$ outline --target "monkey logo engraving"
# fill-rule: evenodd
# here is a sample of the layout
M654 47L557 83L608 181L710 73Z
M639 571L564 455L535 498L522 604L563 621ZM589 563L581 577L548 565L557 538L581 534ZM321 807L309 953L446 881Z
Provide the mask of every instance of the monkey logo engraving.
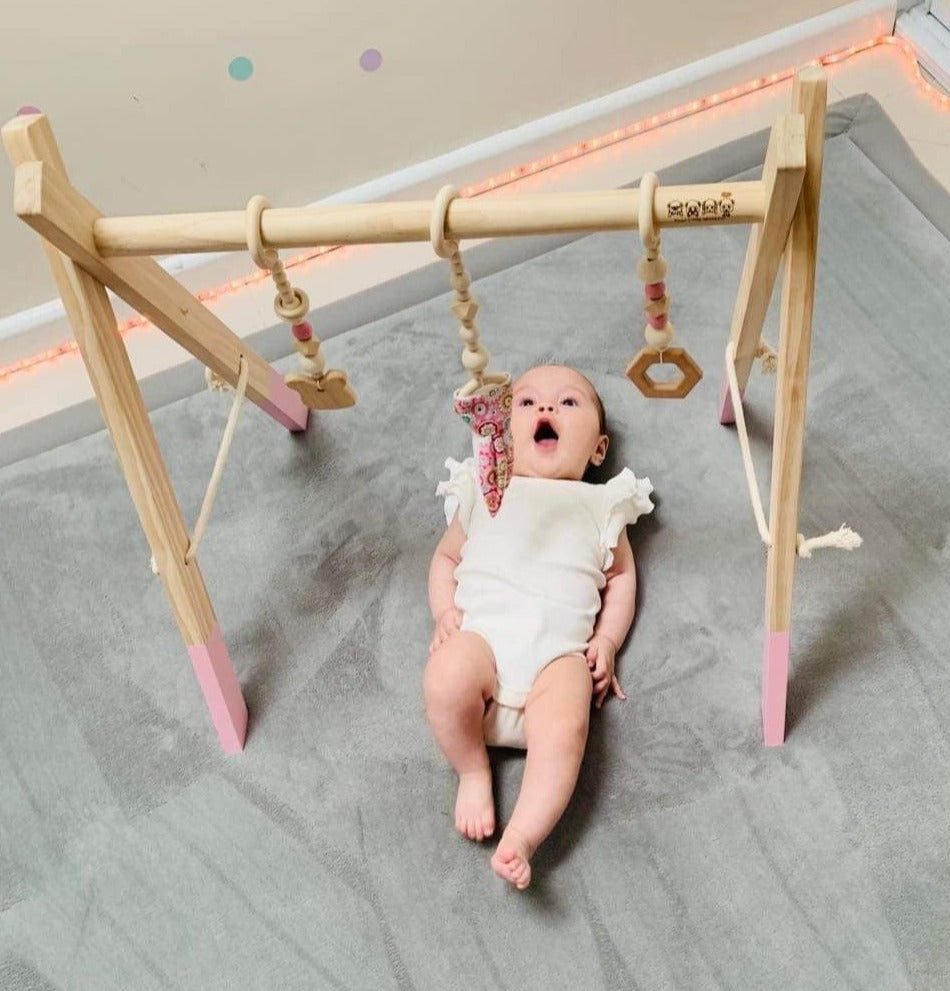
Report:
M668 218L679 220L684 219L683 205L681 201L673 200L668 203Z
M707 199L703 201L702 208L702 213L703 219L714 218L718 217L719 212L717 200L711 199Z
M731 192L723 192L720 199L719 206L720 215L723 217L729 217L733 215L735 207L735 204Z
M699 219L700 217L701 206L699 200L689 200L686 205L686 215L687 219Z

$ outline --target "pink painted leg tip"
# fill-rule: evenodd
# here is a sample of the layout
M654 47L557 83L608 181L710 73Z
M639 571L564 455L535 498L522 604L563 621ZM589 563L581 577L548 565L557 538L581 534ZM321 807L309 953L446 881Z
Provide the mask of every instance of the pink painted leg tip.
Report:
M783 745L785 738L786 708L790 649L790 632L766 633L763 656L762 695L762 707L763 739L766 746L774 746Z
M230 755L240 752L243 748L246 736L248 713L239 683L217 623L205 643L187 646L195 672L223 750Z
M311 340L313 335L312 327L308 320L292 325L292 333L296 340L303 342Z
M733 406L731 392L729 388L728 377L724 374L720 389L719 402L719 424L728 425L734 424L736 420L735 411Z
M281 424L294 432L304 431L308 427L309 410L302 401L299 394L287 386L281 374L272 368L272 376L268 403L264 406L265 410Z

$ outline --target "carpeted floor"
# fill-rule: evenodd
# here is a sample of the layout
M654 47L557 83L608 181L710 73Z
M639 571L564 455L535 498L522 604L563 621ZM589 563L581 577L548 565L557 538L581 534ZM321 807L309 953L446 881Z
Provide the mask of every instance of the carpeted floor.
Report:
M619 665L629 702L612 701L596 716L578 790L566 817L535 859L533 888L519 896L488 869L491 848L464 842L452 832L453 778L426 730L419 689L430 628L424 585L442 522L434 491L445 457L465 454L468 436L448 408L460 351L447 295L329 340L329 363L348 370L362 400L355 410L318 416L306 437L293 439L254 408L244 413L200 561L253 716L245 753L222 756L106 436L100 433L0 471L0 986L7 991L136 989L343 989L564 988L925 991L950 987L950 594L950 403L949 199L917 166L873 101L860 97L836 108L827 145L801 527L809 535L849 522L866 540L857 553L825 552L797 568L788 744L772 750L760 745L759 694L765 557L751 518L735 435L715 418L722 360L748 229L720 227L665 235L676 326L707 376L683 403L648 403L622 376L641 336L636 234L587 236L476 282L481 329L500 366L516 371L552 357L589 371L603 394L613 434L614 470L625 464L654 480L658 512L631 530L641 581L638 618ZM228 400L205 393L160 410L153 419L188 520L195 518L227 413ZM749 421L765 486L774 380L756 373L748 391ZM761 137L684 166L709 181L761 162ZM495 759L502 821L514 804L523 758L504 752Z

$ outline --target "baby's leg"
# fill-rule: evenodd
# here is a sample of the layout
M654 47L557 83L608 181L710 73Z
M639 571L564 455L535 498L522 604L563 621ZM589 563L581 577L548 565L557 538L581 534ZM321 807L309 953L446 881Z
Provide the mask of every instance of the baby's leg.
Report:
M437 742L459 776L459 786L455 812L455 826L462 835L474 840L481 840L493 834L495 820L491 773L482 727L486 702L494 691L495 667L493 652L482 637L472 632L457 632L431 654L424 675L424 695L428 719Z
M531 878L530 860L538 846L547 838L566 808L575 786L587 739L592 693L592 682L586 659L571 654L552 662L539 675L526 704L525 723L527 753L522 785L515 808L492 859L492 867L500 876L520 889L527 888Z

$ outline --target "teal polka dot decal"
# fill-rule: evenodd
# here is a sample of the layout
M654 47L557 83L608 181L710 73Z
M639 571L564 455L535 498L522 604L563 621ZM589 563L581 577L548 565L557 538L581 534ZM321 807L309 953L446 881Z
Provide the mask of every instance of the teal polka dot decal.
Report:
M228 71L231 78L237 81L245 81L250 78L254 71L252 61L244 56L240 56L233 59L229 64Z

